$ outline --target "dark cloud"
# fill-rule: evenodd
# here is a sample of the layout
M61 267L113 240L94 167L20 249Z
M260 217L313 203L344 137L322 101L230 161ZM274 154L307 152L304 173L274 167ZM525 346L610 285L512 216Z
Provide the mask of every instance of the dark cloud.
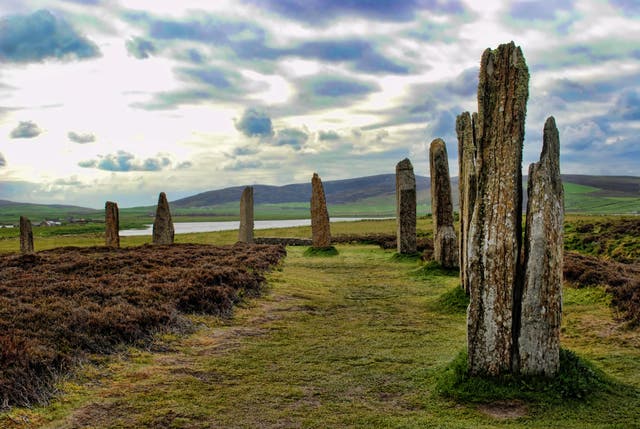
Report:
M3 154L1 152L0 154L0 168L6 166L6 160Z
M34 138L40 135L42 131L38 126L38 125L31 121L21 121L17 127L11 131L10 136L12 139L27 138Z
M554 20L558 11L563 11L572 10L574 1L572 0L555 0L551 3L547 0L516 0L511 5L509 13L512 18L522 20L539 20L550 21Z
M450 82L446 84L446 89L454 94L467 97L477 95L479 72L479 67L472 67L463 71Z
M249 108L244 111L242 117L234 123L237 130L238 130L248 137L269 137L273 135L273 130L271 118L265 113L253 108Z
M129 18L146 23L151 38L165 40L187 40L206 43L230 49L238 58L251 61L260 60L273 60L285 57L298 57L333 62L350 62L356 70L373 73L407 74L409 70L407 66L399 64L381 55L369 41L355 39L305 42L293 47L275 48L268 45L266 30L252 23L228 21L209 15L195 19L188 19L183 21L153 18L153 16L143 13ZM198 51L193 51L186 54L193 63L202 63L202 58Z
M55 16L47 10L39 10L30 15L11 15L0 19L0 58L6 61L15 62L38 62L49 58L53 58L65 60L71 58L90 58L99 56L100 52L97 46L92 42L78 33L64 20Z
M457 0L379 0L373 1L351 0L244 0L250 3L263 7L267 7L275 12L288 18L313 24L330 22L337 17L344 16L360 16L366 18L385 21L407 21L413 19L416 11L421 10L427 10L439 13L454 14L463 13L465 9L461 1Z
M287 51L283 51L283 55L288 54L295 55L306 58L314 58L331 62L344 62L348 61L353 62L356 69L361 71L375 73L407 74L409 71L408 67L397 64L378 53L369 42L358 40L335 40L333 41L311 42L304 43L297 47Z
M257 146L243 146L239 147L236 147L233 152L233 156L244 156L258 154L259 150Z
M192 81L212 86L219 89L228 89L232 87L229 77L230 73L221 69L208 66L204 68L186 68L178 70L180 74Z
M618 8L626 15L640 15L640 3L636 0L610 0L610 3L614 6Z
M318 132L318 139L321 141L328 141L341 139L338 133L332 130L326 131L322 131L322 130Z
M194 49L189 49L187 52L187 57L189 61L195 64L203 64L205 60L201 53L198 50Z
M138 59L144 59L148 58L156 52L156 48L154 44L150 41L143 38L138 37L134 37L134 38L126 41L126 47L129 54Z
M118 151L117 153L100 156L96 159L78 162L78 166L86 168L94 168L107 171L119 172L140 171L159 171L167 168L171 166L171 161L168 157L159 155L154 158L147 158L143 160L137 160L133 154L123 151Z
M336 98L347 97L359 97L364 96L377 90L377 86L359 81L343 79L344 78L324 78L324 77L312 81L310 88L314 95L322 97Z
M640 94L638 91L630 89L623 92L617 99L611 113L616 117L623 120L636 121L640 121Z
M132 103L130 107L148 110L168 110L175 109L182 105L195 105L208 102L215 98L215 94L211 91L207 89L188 89L184 90L157 93L153 94L152 101Z
M95 142L96 139L94 134L89 133L85 133L81 134L72 131L68 133L68 137L71 141L76 143L83 144Z
M447 142L452 142L452 140L457 139L455 129L455 125L456 115L462 112L462 109L453 109L451 110L447 110L439 111L427 127L427 140L430 141L436 138L440 138Z
M307 132L299 129L293 128L286 128L278 131L273 141L274 144L278 146L289 146L295 149L299 150L307 141L309 137Z

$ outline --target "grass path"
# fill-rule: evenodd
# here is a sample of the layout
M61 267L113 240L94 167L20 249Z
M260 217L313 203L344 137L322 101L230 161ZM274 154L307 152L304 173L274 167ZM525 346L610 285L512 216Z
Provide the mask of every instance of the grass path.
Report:
M569 402L548 407L516 405L515 411L526 415L516 419L497 419L486 414L496 412L505 416L514 411L513 404L497 404L494 408L459 404L440 397L434 392L437 372L453 359L465 344L465 313L444 311L438 304L438 298L458 285L458 278L437 272L416 276L417 262L392 260L391 254L373 246L338 246L339 256L310 258L302 256L303 248L289 248L284 268L269 275L270 288L265 296L241 306L232 320L192 317L200 328L188 337L165 333L157 345L146 351L131 348L126 352L86 366L75 378L62 384L65 393L48 407L14 411L0 418L0 427L93 428L215 428L286 428L409 427L457 428L526 427L627 428L640 427L640 351L637 332L616 331L602 297L592 292L570 291L567 312L575 316L566 324L565 333L570 348L590 357L606 356L606 365L612 367L615 375L631 385L585 402ZM598 343L593 339L599 329L609 329L609 336Z

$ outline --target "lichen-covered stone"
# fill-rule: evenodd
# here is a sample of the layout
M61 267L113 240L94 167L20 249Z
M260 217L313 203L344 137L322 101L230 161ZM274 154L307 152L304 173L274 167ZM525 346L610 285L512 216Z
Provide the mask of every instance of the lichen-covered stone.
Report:
M20 216L20 246L21 254L29 254L34 253L34 243L31 220L24 216Z
M330 247L331 245L330 221L326 204L325 194L321 180L317 173L314 173L312 179L312 192L310 204L312 233L312 246L318 248Z
M458 140L459 186L459 205L460 221L459 254L460 278L462 288L469 294L467 245L468 241L468 234L469 226L473 209L475 203L476 169L475 163L476 149L474 126L477 119L477 114L470 115L469 112L464 112L456 118L456 129Z
M409 159L405 159L396 164L396 205L397 239L397 252L400 254L411 254L416 253L417 249L416 226L416 182L413 167Z
M453 268L458 266L458 244L454 226L453 206L452 202L447 150L445 142L442 139L438 138L431 142L429 151L430 157L431 199L431 206L434 229L434 260L444 267L449 268Z
M522 292L521 319L518 343L519 373L552 376L559 370L559 341L562 305L563 237L563 222L564 214L563 191L559 163L559 137L554 118L550 116L545 123L543 135L543 146L540 161L529 166L528 197L524 249L524 280Z
M105 205L105 243L107 247L113 247L118 248L120 247L119 228L119 212L118 207L116 202L107 201Z
M253 243L254 217L253 186L247 186L243 191L240 202L240 213L239 236L238 241L246 243Z
M521 244L522 186L521 168L529 74L521 49L512 43L499 46L496 50L487 49L482 55L478 89L478 120L476 132L477 154L477 187L476 200L469 228L467 256L469 260L468 280L470 287L470 302L467 320L468 364L471 374L498 375L512 371L513 316L518 274Z
M153 228L152 243L162 245L173 244L175 234L169 205L165 192L160 192Z

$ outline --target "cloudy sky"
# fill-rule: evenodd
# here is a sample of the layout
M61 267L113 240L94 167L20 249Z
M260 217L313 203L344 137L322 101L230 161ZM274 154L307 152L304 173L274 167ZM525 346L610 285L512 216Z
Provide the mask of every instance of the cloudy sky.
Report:
M523 168L539 157L544 118L554 114L560 130L562 172L640 176L640 3L636 0L475 1L471 0L187 0L0 0L0 199L30 202L62 202L100 208L108 198L123 206L155 204L158 191L166 191L170 199L233 185L294 183L308 181L315 170L326 180L394 172L396 162L409 156L418 174L428 175L428 143L441 136L448 146L451 175L457 175L457 145L454 126L457 113L476 110L478 64L483 50L512 40L522 47L531 74Z

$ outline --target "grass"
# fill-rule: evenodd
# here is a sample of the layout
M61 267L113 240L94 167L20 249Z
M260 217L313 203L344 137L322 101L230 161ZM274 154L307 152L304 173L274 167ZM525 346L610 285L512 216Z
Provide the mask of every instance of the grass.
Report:
M146 349L129 348L109 357L96 356L74 376L60 382L61 395L48 406L13 410L0 416L0 428L149 427L201 428L208 427L320 427L487 428L500 427L519 428L542 427L567 428L634 428L640 420L640 333L616 321L603 288L565 289L561 344L615 380L612 389L604 388L581 399L551 400L513 399L509 402L485 397L483 404L439 394L441 376L457 359L466 342L465 301L460 294L457 274L416 260L392 260L393 250L385 251L374 245L335 245L340 254L330 258L304 256L305 247L290 247L283 268L268 275L270 287L265 297L244 304L230 321L210 316L188 316L199 329L187 338L169 332L158 335L153 346ZM394 221L332 225L332 231L393 233ZM195 234L177 239L220 243L235 239L235 232ZM309 237L308 230L301 228L264 234ZM511 418L494 410L523 404L523 411ZM420 219L419 229L430 229L429 219Z
M303 255L309 257L329 257L338 255L339 253L335 246L329 246L327 247L309 247L304 251Z

